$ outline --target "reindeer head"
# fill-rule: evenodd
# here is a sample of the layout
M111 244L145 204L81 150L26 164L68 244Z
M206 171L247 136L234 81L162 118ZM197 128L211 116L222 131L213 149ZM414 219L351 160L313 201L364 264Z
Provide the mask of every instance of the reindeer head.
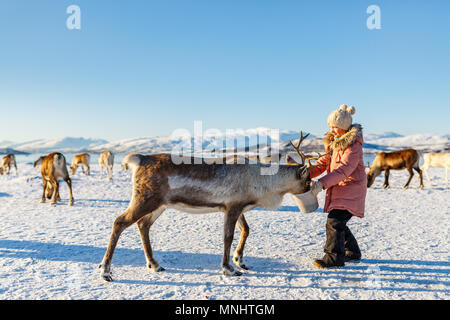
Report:
M311 163L311 160L318 159L323 156L319 152L317 157L312 156L310 155L306 155L300 150L300 146L304 139L306 139L309 135L309 133L304 136L301 130L299 141L296 146L291 140L290 143L295 150L296 150L302 161L301 163L296 162L293 158L286 154L286 164L293 166L298 166L297 177L300 181L300 192L296 192L297 194L306 192L310 190L311 177L310 176L310 169L317 166ZM305 163L308 162L308 165Z
M71 175L75 175L76 171L78 166L74 164L73 163L70 167L70 169Z
M33 163L33 167L36 167L37 165L41 164L43 160L43 159L46 157L42 156L40 157Z
M369 168L369 170L367 173L367 185L368 189L374 182L376 177L380 174L382 170L380 168L377 164L377 156Z

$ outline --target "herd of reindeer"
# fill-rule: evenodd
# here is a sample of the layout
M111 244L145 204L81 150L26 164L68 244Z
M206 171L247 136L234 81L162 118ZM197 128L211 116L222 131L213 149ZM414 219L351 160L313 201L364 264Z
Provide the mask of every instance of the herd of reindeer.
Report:
M422 172L424 172L428 180L431 181L428 172L429 167L440 167L445 168L445 179L448 183L448 172L450 168L450 153L445 152L435 153L427 153L423 154L424 164L419 168L420 154L417 150L411 148L393 152L379 152L370 166L368 162L367 183L367 187L371 187L377 177L384 171L385 177L383 188L389 189L389 178L390 170L399 170L406 169L409 173L409 177L403 188L407 189L414 175L413 169L419 174L420 184L419 188L423 189L423 179ZM59 180L62 179L68 184L70 195L70 200L69 204L73 204L73 199L71 183L64 155L58 152L54 152L46 156L40 156L33 164L34 168L41 164L41 171L43 182L43 194L41 202L45 202L45 198L50 199L53 194L52 204L60 200L59 193ZM75 175L77 168L81 167L83 173L90 176L90 156L87 152L74 156L71 166L69 168L71 175ZM98 162L100 169L100 177L103 177L103 170L106 169L108 179L111 180L113 175L114 155L111 151L105 151L99 155ZM8 154L2 158L0 169L0 175L6 174L9 175L11 171L11 166L15 168L17 175L17 164L14 154ZM257 156L253 157L245 157L265 163L269 163L273 161L280 161L282 157L281 154L277 157L270 156L261 159ZM226 157L224 161L228 164L235 162L238 156L234 155ZM288 166L296 162L292 157L286 154L286 162ZM306 156L305 158L313 159L317 159L317 157ZM126 168L125 161L122 165L122 170Z
M191 213L206 213L222 211L224 215L224 223L222 269L224 275L242 275L230 265L230 250L236 226L241 232L239 242L232 258L234 265L241 269L248 269L243 261L244 246L249 233L249 227L244 216L245 212L258 207L265 209L277 209L281 204L286 193L299 194L309 191L311 179L308 171L314 165L309 161L320 158L304 154L300 149L300 145L305 137L302 132L297 147L291 142L301 159L301 163L286 155L286 164L279 165L278 170L274 175L261 175L261 168L269 168L271 162L281 162L281 154L264 158L252 157L244 157L244 162L237 162L238 155L217 159L222 161L208 163L193 161L174 164L170 154L141 155L133 153L126 156L122 162L122 170L133 170L133 188L132 197L127 209L115 219L109 243L104 257L100 265L102 280L112 281L110 272L112 257L120 235L128 227L136 222L140 233L148 268L155 272L164 270L154 258L149 236L150 227L166 208L172 208ZM419 167L420 153L412 148L393 152L381 152L376 156L367 173L367 187L371 186L378 175L385 171L384 188L389 188L389 170L407 169L409 173L409 178L404 188L408 188L415 171L419 174L421 188L423 188L422 170L430 181L427 169L432 166L445 168L447 182L450 165L450 152L432 153L423 154L424 165ZM80 165L85 175L90 175L90 156L86 153L75 156L68 171L65 156L57 151L34 161L34 167L40 165L43 184L41 203L51 198L52 205L61 200L59 193L59 180L63 179L68 184L70 196L69 205L73 205L72 184L69 174L69 169L73 176ZM103 178L103 168L107 170L109 180L113 177L114 156L109 150L99 155L100 174ZM11 167L18 168L13 153L2 158L0 173L10 174Z

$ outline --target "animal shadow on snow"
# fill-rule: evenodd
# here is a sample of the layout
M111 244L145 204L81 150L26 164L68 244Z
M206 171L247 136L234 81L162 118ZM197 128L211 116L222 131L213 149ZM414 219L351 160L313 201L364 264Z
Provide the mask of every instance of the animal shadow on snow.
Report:
M20 240L0 240L0 258L27 259L33 259L51 261L81 262L99 264L105 253L107 247L99 247L88 245L79 245L55 243L49 243L36 241ZM154 250L154 256L162 266L166 268L166 272L193 273L217 273L220 268L222 253L221 251L216 254L204 253L197 253L178 251L162 251ZM115 251L112 266L124 266L145 267L146 264L144 252L141 248L135 249L121 248L119 244ZM255 266L252 270L286 270L291 266L269 257L259 257L245 256L246 264L251 267Z
M7 193L0 192L0 197L11 197L13 196Z

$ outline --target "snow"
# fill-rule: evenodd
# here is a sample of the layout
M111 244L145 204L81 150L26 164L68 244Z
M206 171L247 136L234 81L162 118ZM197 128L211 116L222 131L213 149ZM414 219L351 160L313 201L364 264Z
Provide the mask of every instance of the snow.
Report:
M343 269L321 270L314 267L312 261L323 256L326 215L322 210L308 214L301 214L289 194L285 197L281 208L275 211L253 210L245 214L251 232L246 245L244 261L252 269L240 277L226 277L221 275L223 214L193 215L170 209L165 211L151 228L151 239L155 257L166 270L155 274L146 270L144 255L137 227L133 225L121 235L112 263L113 282L108 283L101 280L98 266L105 252L114 219L126 209L131 195L130 172L120 172L120 165L115 165L113 182L99 179L99 167L93 163L90 177L79 172L73 177L74 207L68 206L68 188L61 182L62 204L39 203L42 187L38 169L27 163L21 163L18 175L0 176L0 214L2 221L0 232L0 299L253 299L276 299L282 300L307 299L449 299L450 269L448 240L450 192L442 168L430 168L431 182L426 181L424 190L418 190L418 178L414 178L408 190L401 189L407 178L407 171L391 171L391 189L385 190L381 188L384 177L379 176L367 195L365 219L352 218L348 224L362 248L363 260L359 263L347 263ZM324 207L324 195L323 191L319 196L320 209ZM240 234L236 231L232 251L236 246Z
M417 134L406 136L397 136L393 133L386 135L365 135L365 142L368 144L375 144L382 147L387 150L392 151L407 148L414 148L420 151L439 151L446 150L450 149L450 134Z
M107 141L102 139L83 138L65 137L66 138L54 139L40 139L19 143L11 143L13 142L6 143L4 142L0 143L0 147L9 148L20 151L24 152L33 153L47 153L54 152L54 150L58 150L60 152L77 152L90 149L98 145L101 145L107 143Z
M18 143L7 141L0 141L0 152L7 153L17 151L31 153L39 153L44 154L56 151L67 153L78 153L83 152L100 153L106 150L110 150L114 153L126 154L134 152L146 154L169 152L182 141L178 136L156 136L154 137L144 137L107 141L103 139L66 137L58 139L39 139L31 141ZM289 145L289 140L298 140L299 132L291 130L278 130L279 136L269 128L260 127L255 129L237 130L230 132L216 132L204 130L201 144L204 149L233 149L235 144L238 149L248 148L257 145L259 136L259 143L264 150L267 143L279 143L279 150L292 149ZM372 133L364 134L365 143L364 148L365 153L376 153L380 151L393 151L406 148L415 148L424 152L437 152L450 149L450 134L418 134L405 136L392 132L383 133ZM308 152L314 151L323 152L322 134L311 135L303 142L302 147L306 148ZM192 145L194 137L190 137Z

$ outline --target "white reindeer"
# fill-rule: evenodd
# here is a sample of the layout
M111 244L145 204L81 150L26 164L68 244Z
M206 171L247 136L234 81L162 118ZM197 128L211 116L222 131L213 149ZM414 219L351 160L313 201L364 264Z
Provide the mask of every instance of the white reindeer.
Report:
M448 181L448 172L450 168L450 153L425 153L423 156L424 160L424 164L420 169L424 171L428 181L431 181L428 172L429 167L433 166L434 167L445 167L445 178L447 183Z
M110 240L104 257L100 265L102 278L107 281L112 281L110 271L113 254L120 236L123 231L136 222L140 232L148 268L155 272L164 270L154 258L150 242L149 233L150 227L166 208L172 208L191 213L208 213L222 211L224 215L222 274L236 276L243 274L230 266L230 251L236 224L241 232L240 240L232 259L233 263L241 269L247 269L243 261L244 246L249 233L249 228L243 213L257 207L274 209L281 205L285 193L300 194L309 190L311 179L304 155L300 154L303 163L277 165L278 170L272 175L261 175L261 169L273 168L271 164L257 162L251 163L250 158L243 164L226 164L226 158L206 163L206 159L190 158L180 164L175 164L170 154L143 155L137 154L129 154L123 160L124 168L132 170L133 192L129 206L114 222ZM302 133L299 143L305 138Z
M114 155L113 153L109 151L104 151L106 152L101 153L99 157L98 161L100 168L100 178L103 178L103 169L106 168L108 175L108 179L110 180L112 179L113 171L114 159Z

